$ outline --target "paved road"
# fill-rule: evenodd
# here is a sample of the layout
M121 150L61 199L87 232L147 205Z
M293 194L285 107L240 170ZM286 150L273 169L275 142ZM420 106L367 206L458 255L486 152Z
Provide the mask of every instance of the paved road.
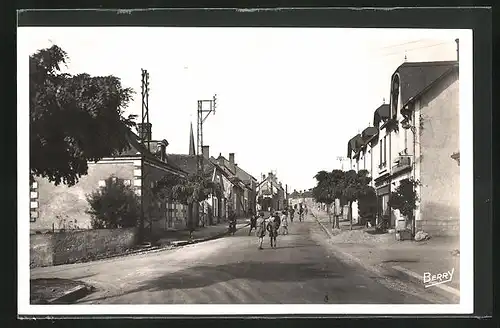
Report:
M267 240L264 250L257 250L257 238L248 234L248 228L240 230L236 235L172 250L95 262L33 269L31 273L31 279L55 277L82 280L96 287L97 291L83 299L78 303L97 304L160 304L183 303L230 303L235 304L270 303L274 304L285 303L369 303L373 304L390 303L429 303L429 299L421 298L423 291L406 287L387 280L374 277L363 269L349 266L335 258L328 249L324 233L311 216L304 223L294 222L290 227L290 235L278 237L278 249L271 249Z

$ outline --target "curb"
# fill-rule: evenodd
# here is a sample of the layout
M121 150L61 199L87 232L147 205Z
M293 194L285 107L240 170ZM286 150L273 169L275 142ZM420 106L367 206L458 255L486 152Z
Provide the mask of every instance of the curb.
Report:
M217 239L230 234L227 230L224 230L224 232L214 235L191 240L179 241L175 241L170 244L170 245L174 247L179 247L198 243ZM236 232L250 225L248 223L238 228L236 228Z
M85 285L80 285L71 289L63 294L62 296L48 300L47 303L50 304L61 304L70 303L82 298L87 295L92 291L92 287Z
M337 256L338 257L344 260L344 262L353 262L360 266L366 270L380 277L385 277L387 273L383 269L381 270L370 265L364 263L358 258L348 253L341 250L334 245L332 245L334 249ZM334 236L328 229L325 225L318 220L315 214L312 214L316 221L319 225L327 234L330 239Z
M365 264L358 258L341 250L333 245L338 256L348 261L354 262L369 271L381 277L387 276L388 274L394 277L394 274L389 273L396 271L398 279L410 282L423 286L423 277L416 273L399 266L394 266L390 267L382 265L382 271L373 266ZM442 296L456 300L460 298L460 291L454 288L444 285L436 285L434 291ZM312 214L316 221L331 239L334 236L317 218L315 214Z

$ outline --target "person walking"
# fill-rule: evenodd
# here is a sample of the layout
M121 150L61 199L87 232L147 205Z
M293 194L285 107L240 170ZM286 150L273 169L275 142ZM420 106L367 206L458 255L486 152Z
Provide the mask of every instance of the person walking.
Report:
M248 235L250 236L251 233L253 229L257 230L257 219L258 219L257 215L253 215L252 217L251 215L250 222L250 227Z
M257 220L256 226L257 226L256 230L256 234L258 238L259 242L259 248L257 248L261 250L263 249L262 244L263 246L263 241L266 234L266 221L264 218L264 214L265 213L261 212Z
M270 244L271 248L276 248L277 234L278 233L277 229L277 225L276 218L271 216L267 225L267 230L269 233L270 240Z
M299 209L299 221L302 222L303 216L303 209L302 204L300 204Z
M285 210L284 212L283 210L281 219L282 233L284 235L288 235L288 218Z
M294 216L295 210L293 207L290 207L289 211L290 217L290 222L293 223Z
M281 221L280 212L275 212L274 217L275 217L276 227L277 232L279 232L280 226L281 228Z

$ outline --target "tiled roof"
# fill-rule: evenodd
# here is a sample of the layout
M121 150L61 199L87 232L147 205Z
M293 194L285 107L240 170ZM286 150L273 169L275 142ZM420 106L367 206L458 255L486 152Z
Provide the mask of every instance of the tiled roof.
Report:
M408 62L404 63L397 68L393 75L399 74L400 78L401 98L401 105L405 105L409 100L417 95L442 76L458 65L456 61L438 61L436 62Z
M151 161L153 161L157 164L161 165L165 167L183 174L188 173L179 167L172 163L168 163L168 158L167 163L162 161L158 158L151 152L147 150L147 148L142 145L140 141L139 136L137 135L128 128L128 134L127 132L126 137L129 142L129 149L121 153L117 156L123 157L124 156L133 156L142 155ZM156 144L163 141L150 141L150 149L156 151Z
M198 159L196 155L178 154L167 154L167 162L168 162L182 169L190 174L195 174L197 171L197 161ZM213 171L215 166L210 161L203 157L204 171L207 172Z
M236 175L243 181L249 181L253 180L256 181L256 179L251 175L242 169L237 165L236 166Z

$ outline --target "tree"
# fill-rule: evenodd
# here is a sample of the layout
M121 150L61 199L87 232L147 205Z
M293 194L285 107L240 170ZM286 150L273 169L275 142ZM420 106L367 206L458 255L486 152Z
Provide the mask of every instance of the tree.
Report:
M204 173L198 173L190 175L186 178L179 177L172 174L168 174L158 181L155 191L155 194L162 199L177 202L188 206L188 228L191 236L195 229L195 224L193 216L193 205L207 199L212 195L221 198L223 193L220 185L212 181L211 172L206 172Z
M345 171L335 169L331 172L330 177L330 183L332 187L332 192L334 196L334 200L339 199L340 210L341 216L343 213L343 206L345 203L345 198L343 193L345 186ZM339 216L335 212L335 219L333 224L333 228L340 228Z
M413 212L417 207L418 196L415 189L420 183L418 180L408 179L401 180L399 185L394 192L391 192L390 197L388 204L390 207L399 210L401 214L407 218L411 223L412 231L412 235L415 235L414 214Z
M352 203L357 200L371 192L369 172L366 170L361 170L357 172L353 170L350 170L345 173L343 181L343 195L349 207L349 212L350 228L352 231L352 222L353 218L352 213Z
M104 157L116 155L130 147L126 135L134 124L135 114L124 118L124 109L132 98L133 91L129 88L123 88L119 78L112 76L103 76L93 77L87 74L70 75L60 72L60 66L68 61L67 53L54 44L51 48L40 50L30 57L30 178L33 182L35 176L45 177L56 185L61 183L71 186L77 183L80 177L87 174L87 161L96 162Z
M91 226L95 229L105 229L126 228L136 226L137 221L141 214L141 207L139 198L135 193L132 187L125 185L123 181L114 177L109 177L105 182L105 186L86 196L91 209L86 212L92 216Z
M377 198L375 189L372 187L367 187L367 190L365 194L360 196L358 200L358 212L360 217L366 222L370 221L372 225L375 225L377 209Z
M314 177L317 181L317 185L313 188L312 195L316 202L327 204L327 211L330 222L331 222L330 205L334 200L331 196L330 191L329 181L330 177L329 176L329 172L322 170L317 173Z

